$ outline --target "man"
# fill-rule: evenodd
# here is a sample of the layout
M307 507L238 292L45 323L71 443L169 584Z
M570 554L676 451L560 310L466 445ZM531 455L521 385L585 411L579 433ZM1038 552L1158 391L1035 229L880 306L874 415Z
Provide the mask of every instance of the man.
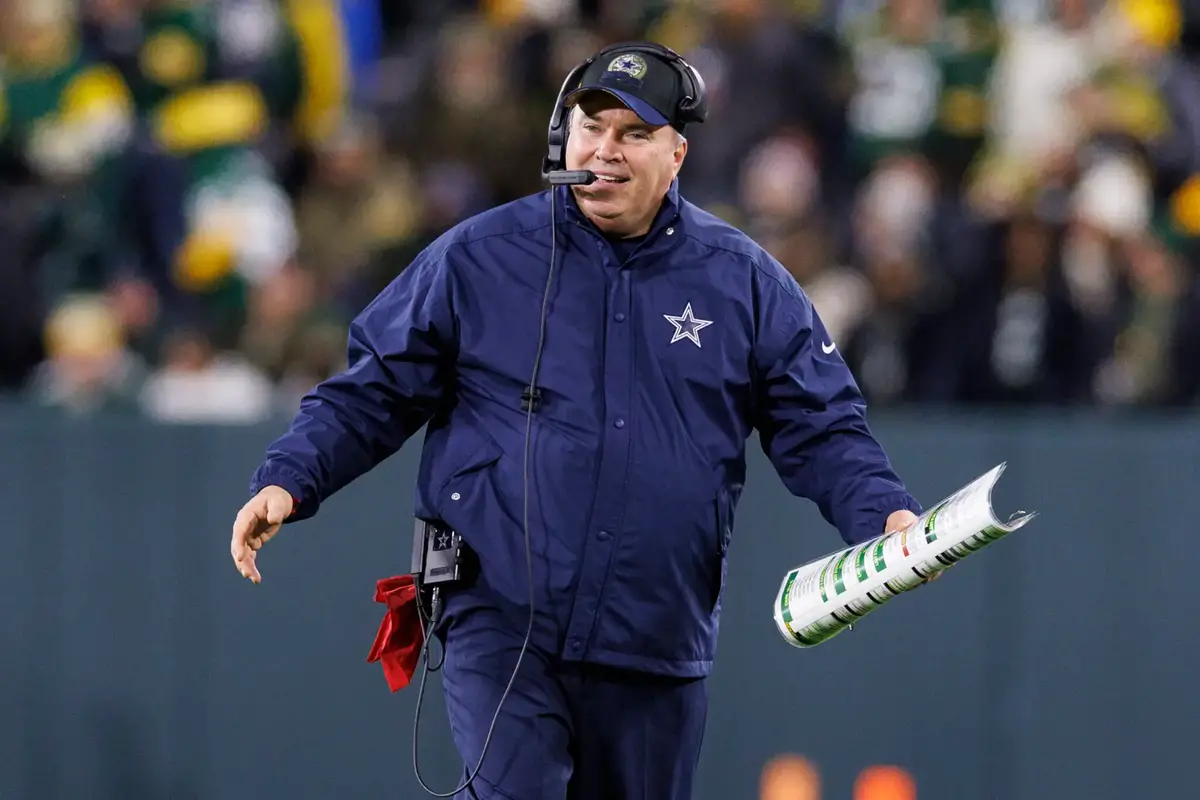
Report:
M919 510L866 426L861 395L809 301L784 269L748 237L680 198L675 180L687 152L681 108L694 120L702 84L670 50L619 46L603 51L564 92L570 113L564 166L596 173L597 181L527 197L469 219L443 235L363 311L351 328L348 371L316 387L252 479L253 497L235 521L232 552L241 574L258 583L256 552L284 522L311 517L323 500L394 452L423 425L428 425L416 493L416 516L441 521L462 535L480 564L473 583L449 592L438 634L444 643L444 686L453 736L469 771L477 763L500 699L506 697L471 797L540 800L571 798L670 800L689 798L705 725L707 676L712 668L731 531L745 472L744 447L753 430L789 490L813 501L849 543L909 525ZM535 609L531 640L510 693L505 693L526 636L531 595ZM537 360L536 392L525 392ZM543 297L549 298L540 350ZM526 563L526 519L532 567ZM552 252L556 271L546 288Z

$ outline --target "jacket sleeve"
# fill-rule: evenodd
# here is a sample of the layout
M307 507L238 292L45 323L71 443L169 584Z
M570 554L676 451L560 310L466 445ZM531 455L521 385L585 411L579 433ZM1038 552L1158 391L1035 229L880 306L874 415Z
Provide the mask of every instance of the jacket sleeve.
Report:
M395 452L430 419L447 392L455 358L456 330L449 270L443 255L428 248L363 310L349 326L347 369L319 384L305 396L288 430L268 447L265 459L249 482L252 495L267 485L278 485L290 492L296 505L289 523L313 516L322 502Z
M838 530L844 541L853 545L883 533L887 517L896 510L907 509L919 514L921 509L894 471L885 452L867 426L865 401L850 371L809 300L791 275L765 253L756 276L756 342L754 352L756 379L756 424L762 448L790 493L814 501L825 519Z

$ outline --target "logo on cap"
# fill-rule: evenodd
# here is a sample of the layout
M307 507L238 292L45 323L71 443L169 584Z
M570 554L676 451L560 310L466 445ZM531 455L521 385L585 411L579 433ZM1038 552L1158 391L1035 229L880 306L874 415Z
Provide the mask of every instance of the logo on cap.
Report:
M606 71L610 73L623 73L635 80L639 80L643 78L647 70L647 63L641 56L633 53L628 53L616 56L609 64Z

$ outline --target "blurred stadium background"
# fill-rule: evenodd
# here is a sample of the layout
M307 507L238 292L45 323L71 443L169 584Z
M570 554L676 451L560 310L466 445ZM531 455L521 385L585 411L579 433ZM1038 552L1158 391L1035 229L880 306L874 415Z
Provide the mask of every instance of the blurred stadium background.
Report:
M364 784L373 796L422 797L408 779L411 699L386 696L380 676L360 663L379 610L369 603L373 583L405 558L404 507L356 508L393 498L412 461L347 492L291 556L281 544L277 581L321 580L319 537L367 536L349 527L394 525L363 552L331 562L358 571L308 611L327 614L312 642L293 620L279 633L255 628L290 607L236 587L224 537L258 453L313 384L342 366L347 321L430 240L466 215L537 190L548 113L565 72L602 44L650 37L680 50L703 73L712 97L710 122L691 131L683 195L749 231L791 271L813 298L919 490L931 500L1018 451L1034 476L1019 485L1035 494L1052 478L1075 487L1058 520L1093 508L1092 535L1113 543L1164 511L1195 484L1200 380L1200 3L1193 0L74 0L0 0L0 474L6 581L0 733L0 799L328 797L311 778L345 770L296 744L274 754L288 766L221 761L214 742L240 730L232 712L190 739L178 732L206 712L201 693L139 642L201 622L200 644L171 644L177 662L208 653L234 675L267 658L266 675L248 675L252 716L285 658L271 647L325 649L322 637L355 619L347 660L329 665L305 691L328 695L321 681L363 681L344 706L295 693L269 707L337 742L365 705L394 731L355 732L363 740L394 737L394 761ZM824 778L799 721L737 765L741 778L722 785L722 752L706 754L707 800L1045 800L1188 797L1195 788L1159 774L1161 794L1138 793L1136 769L1050 793L1036 769L1001 786L1004 772L969 743L971 789L885 748ZM106 748L119 733L80 725L73 693L102 694L88 665L44 671L41 647L77 608L100 614L90 659L114 641L132 643L99 671L161 671L168 712L150 702L156 768L182 770L181 784L135 777L145 753ZM184 530L189 543L165 561L183 583L206 571L200 612L137 584L138 560ZM1157 730L1166 742L1183 742L1187 720L1132 711L1118 720L1086 716L1078 729ZM1090 699L1132 710L1156 683L1142 670L1140 682L1103 678ZM930 638L903 659L942 659L961 645L987 663L990 645ZM1033 573L1015 546L991 577L999 596ZM1089 757L1114 770L1138 735L1114 735ZM1156 581L1194 545L1177 537L1142 579ZM968 633L974 622L954 617L943 596L910 604ZM1195 598L1179 596L1173 614L1149 607L1158 624L1194 622ZM858 660L905 640L895 632L847 645ZM1098 668L1078 652L1058 649L1056 675ZM456 775L446 743L428 747L446 789ZM89 582L68 601L46 599L77 572ZM750 513L792 524L779 495ZM831 728L862 738L899 720ZM1067 625L1087 617L1088 607L1068 603L1057 611ZM796 564L837 544L828 534L807 553L788 551ZM228 690L226 679L193 664L214 694ZM1002 705L986 718L1008 732L1018 727ZM974 734L941 707L949 738ZM1104 566L1108 590L1125 585L1118 561ZM1105 480L1063 478L1083 460ZM756 557L772 582L780 555L759 550ZM928 466L944 446L957 471ZM758 603L774 586L740 590ZM211 630L232 623L239 631L226 641ZM796 679L835 685L838 673ZM744 681L717 684L739 698ZM1092 771L1085 755L1065 772ZM751 787L715 796L712 785Z

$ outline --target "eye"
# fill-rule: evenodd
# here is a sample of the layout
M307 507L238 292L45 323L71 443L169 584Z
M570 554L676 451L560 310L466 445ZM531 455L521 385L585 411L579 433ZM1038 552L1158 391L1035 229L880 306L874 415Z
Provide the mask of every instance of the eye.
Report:
M595 123L590 122L586 122L582 124L582 129L590 133L596 133L600 130L599 126Z
M650 137L649 133L645 131L633 131L629 133L629 136L635 139L644 140L648 140Z

